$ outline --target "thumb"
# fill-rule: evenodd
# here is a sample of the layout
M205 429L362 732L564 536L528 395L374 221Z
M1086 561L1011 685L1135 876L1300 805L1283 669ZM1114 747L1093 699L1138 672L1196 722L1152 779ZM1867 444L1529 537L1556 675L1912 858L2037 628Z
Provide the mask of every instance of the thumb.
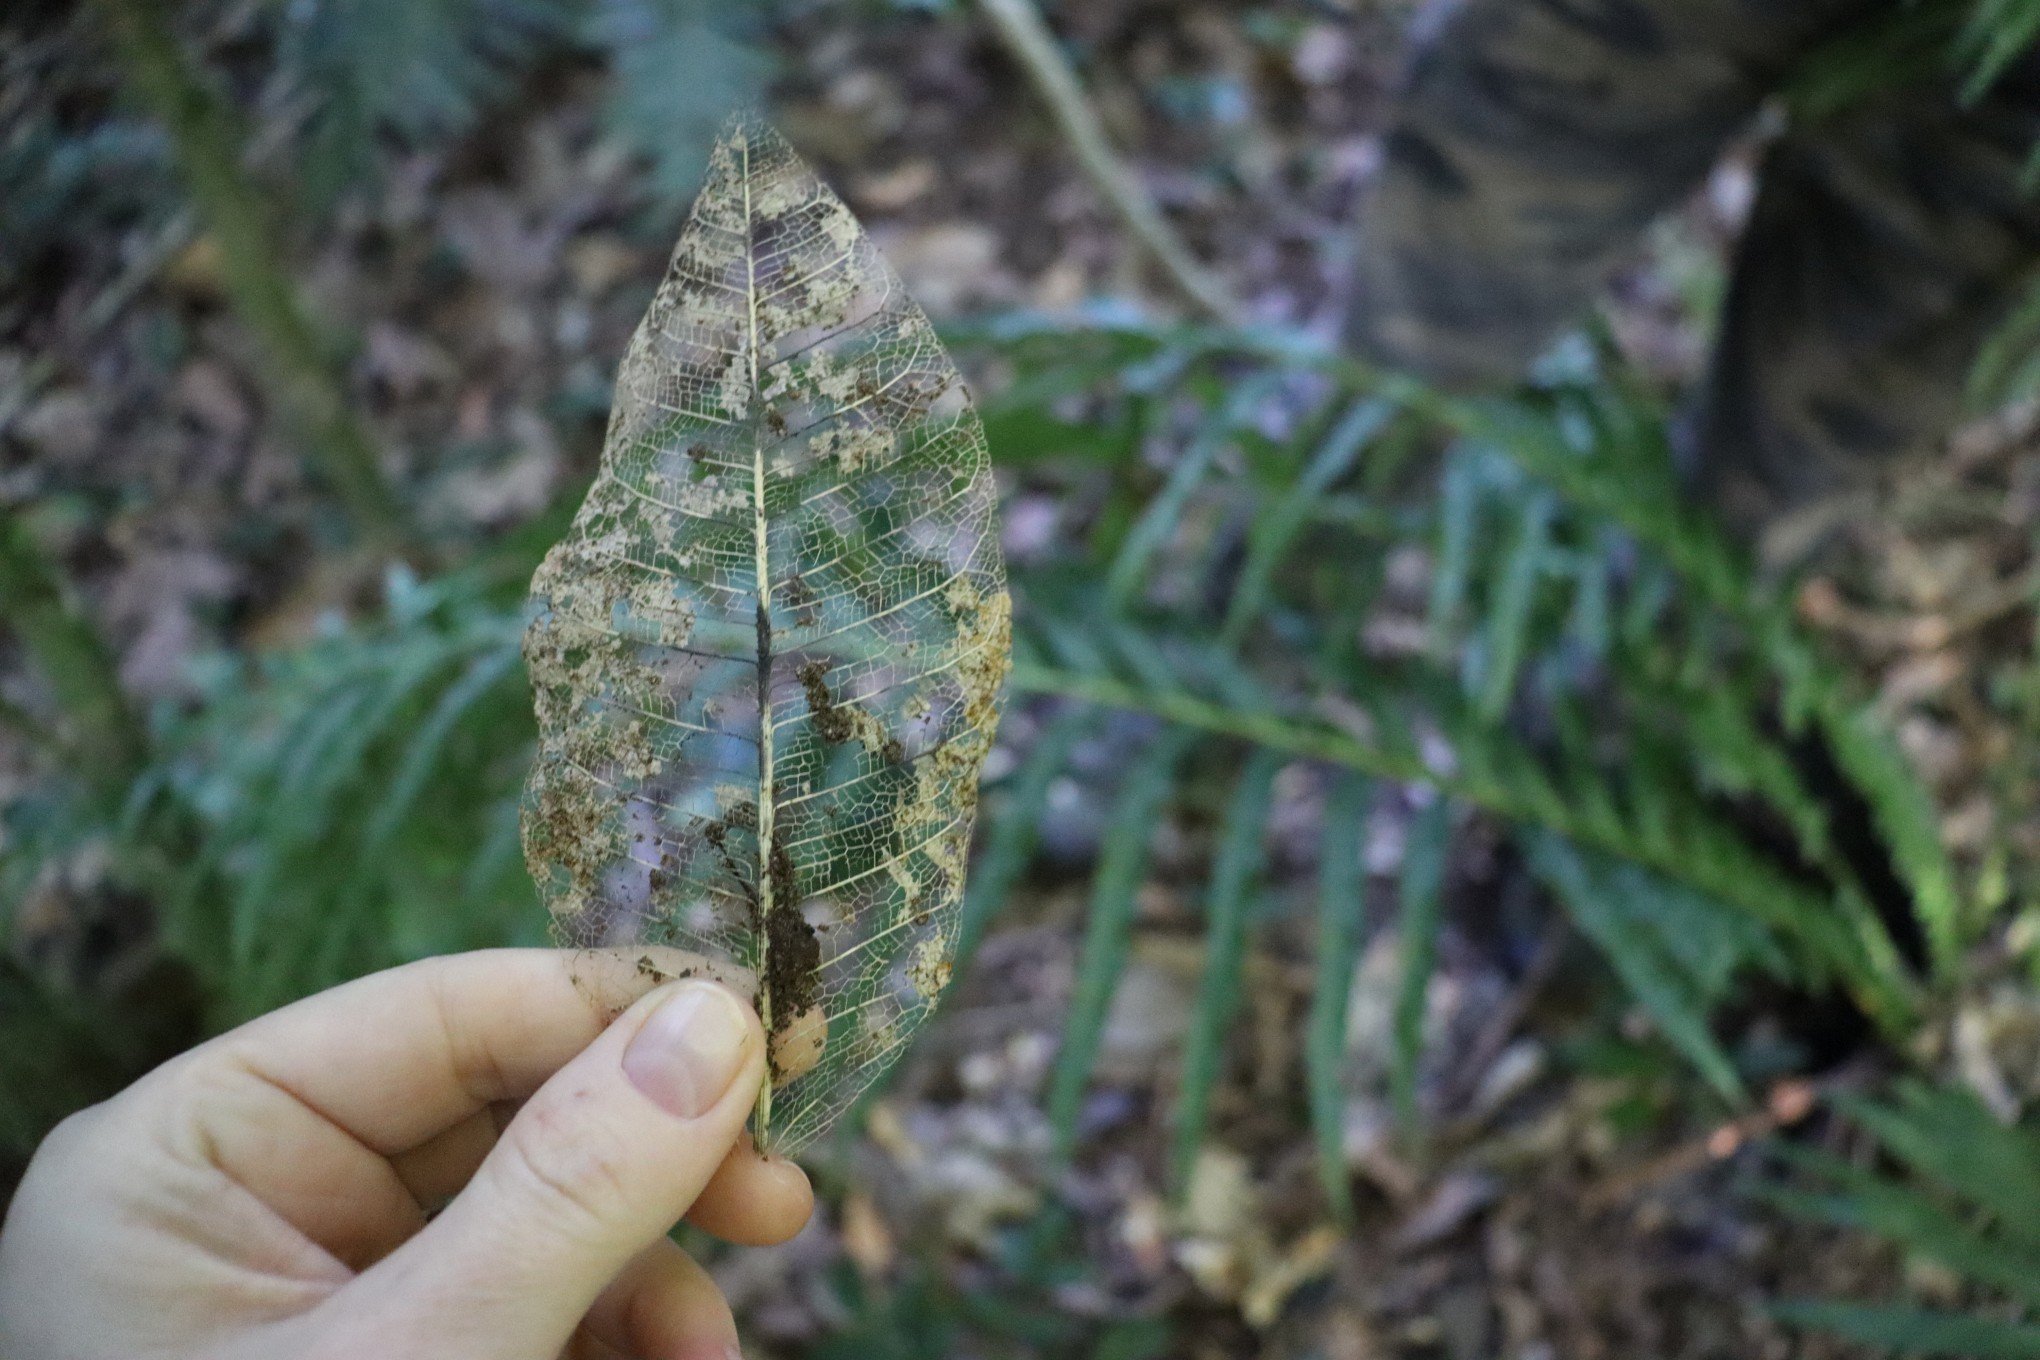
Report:
M388 1354L556 1356L605 1285L685 1214L737 1140L765 1076L765 1043L759 1021L745 1003L720 984L697 980L672 983L645 996L540 1088L512 1120L465 1190L428 1226L356 1282L349 1292L368 1294L399 1347Z

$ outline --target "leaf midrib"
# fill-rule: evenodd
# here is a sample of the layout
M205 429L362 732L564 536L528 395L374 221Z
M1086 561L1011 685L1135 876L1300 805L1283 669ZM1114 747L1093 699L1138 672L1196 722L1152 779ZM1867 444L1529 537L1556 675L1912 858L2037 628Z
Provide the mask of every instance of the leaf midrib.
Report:
M741 141L741 176L745 235L746 291L746 331L744 347L749 379L749 423L753 448L752 473L758 680L759 775L755 879L758 914L756 929L759 1016L769 1044L774 1022L769 977L770 917L775 907L769 861L775 837L776 793L774 767L774 726L772 706L771 587L765 502L766 442L757 437L757 407L759 392L758 294L756 276L756 222L752 203L751 136L746 128ZM762 1145L770 1132L772 1081L769 1069L760 1087L755 1114L755 1137Z

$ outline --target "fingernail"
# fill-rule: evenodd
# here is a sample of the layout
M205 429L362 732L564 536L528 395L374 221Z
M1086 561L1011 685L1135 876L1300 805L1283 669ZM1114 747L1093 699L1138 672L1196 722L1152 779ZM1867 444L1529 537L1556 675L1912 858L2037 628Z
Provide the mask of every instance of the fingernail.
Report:
M675 1360L744 1360L739 1347L733 1343L702 1342L686 1345L675 1355Z
M742 1069L751 1033L742 1003L723 987L707 982L683 983L650 1015L626 1048L622 1061L624 1073L637 1088L663 1108L680 1118L698 1118L718 1103Z

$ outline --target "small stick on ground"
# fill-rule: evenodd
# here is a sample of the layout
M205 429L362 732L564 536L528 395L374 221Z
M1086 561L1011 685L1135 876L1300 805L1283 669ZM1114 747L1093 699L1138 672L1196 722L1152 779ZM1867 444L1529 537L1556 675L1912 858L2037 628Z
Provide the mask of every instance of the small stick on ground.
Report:
M1629 1168L1586 1187L1578 1202L1588 1214L1604 1211L1664 1183L1690 1175L1732 1157L1746 1146L1803 1122L1823 1100L1841 1091L1862 1087L1869 1073L1856 1064L1818 1079L1793 1078L1780 1081L1767 1093L1765 1107L1719 1125L1705 1136L1683 1144L1637 1167Z

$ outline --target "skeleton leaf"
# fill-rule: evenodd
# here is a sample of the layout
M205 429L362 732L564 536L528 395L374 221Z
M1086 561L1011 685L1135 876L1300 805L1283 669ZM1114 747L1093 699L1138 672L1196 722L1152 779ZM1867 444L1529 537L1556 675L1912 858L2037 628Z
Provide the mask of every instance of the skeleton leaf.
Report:
M746 980L773 1044L752 1130L761 1147L790 1153L811 1140L877 1075L934 1003L948 976L980 773L994 733L1009 656L1009 612L983 428L933 328L843 203L770 127L742 114L727 124L667 272L624 357L599 472L569 531L534 574L525 649L542 733L523 808L524 852L565 947L671 945L705 955Z

